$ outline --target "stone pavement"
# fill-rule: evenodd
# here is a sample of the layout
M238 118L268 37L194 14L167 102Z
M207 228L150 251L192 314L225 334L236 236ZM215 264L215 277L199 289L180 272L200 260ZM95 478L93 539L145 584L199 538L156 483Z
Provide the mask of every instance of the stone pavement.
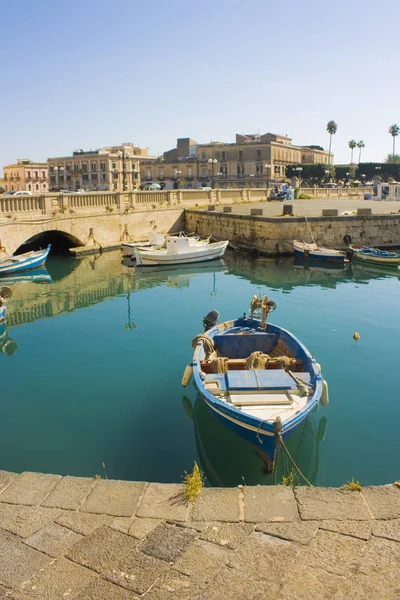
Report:
M205 488L191 506L183 498L181 485L89 479L30 473L15 474L0 471L0 599L26 600L30 599L133 600L140 598L147 600L296 600L314 598L318 600L387 600L400 598L400 487L396 484L383 487L365 487L361 492L332 488L242 487L227 489Z

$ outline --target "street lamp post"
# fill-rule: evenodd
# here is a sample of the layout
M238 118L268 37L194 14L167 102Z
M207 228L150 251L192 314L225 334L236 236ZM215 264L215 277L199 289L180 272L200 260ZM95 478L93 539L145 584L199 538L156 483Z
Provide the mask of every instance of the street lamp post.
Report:
M301 179L302 167L297 167L293 170L296 171L298 180L299 180L299 189L301 186Z
M265 168L267 169L267 190L269 187L269 183L271 171L272 165L268 163L269 164L265 164Z
M123 150L122 152L118 150L117 154L118 158L122 159L122 191L126 191L127 187L126 182L126 173L125 162L126 160L131 158L131 155Z
M214 185L214 165L218 162L217 159L210 158L209 157L208 162L211 166L211 186L213 189Z
M330 172L327 168L325 171L325 175L326 183L328 183L328 177L330 173Z
M54 166L54 170L56 173L56 182L58 189L59 192L60 190L60 175L64 170L65 169L61 166Z

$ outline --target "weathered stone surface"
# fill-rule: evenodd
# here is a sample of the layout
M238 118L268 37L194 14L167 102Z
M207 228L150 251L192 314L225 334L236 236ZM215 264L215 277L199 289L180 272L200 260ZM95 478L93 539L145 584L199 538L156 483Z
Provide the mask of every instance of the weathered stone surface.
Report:
M62 600L75 597L75 594L92 580L97 575L93 572L64 558L61 558L52 562L44 569L39 573L21 586L21 590L35 598L54 600Z
M362 493L367 502L369 507L376 519L393 519L400 518L400 488L391 484L390 486L377 487L371 486L363 488Z
M262 579L257 576L242 572L232 568L224 567L220 573L201 596L198 596L199 600L282 600L284 599L279 592L279 586L268 579ZM267 578L269 573L266 573Z
M101 514L106 514L114 516L131 517L134 515L141 497L142 497L146 484L141 482L135 483L124 481L100 480L97 483L84 504L81 510L85 512Z
M166 484L150 483L146 489L142 500L136 514L140 517L167 519L178 521L187 521L189 513L189 505L183 494L183 486L179 484Z
M400 596L398 581L388 580L383 574L375 574L372 576L361 573L357 573L350 578L343 579L339 590L332 598L332 600L398 600Z
M348 520L344 521L330 520L324 520L320 526L321 529L342 534L361 539L367 540L371 537L372 525L372 521L354 521Z
M51 523L28 538L25 543L28 545L49 555L55 557L66 552L69 548L82 539L82 536L66 528L54 523Z
M257 577L261 574L268 574L268 580L272 583L276 584L283 578L294 563L299 551L299 547L289 542L258 532L253 532L241 546L228 565Z
M146 600L203 600L203 596L201 595L201 589L188 577L176 571L172 570L165 573L143 597Z
M96 480L89 478L82 478L66 476L62 478L56 486L42 503L42 506L49 507L60 508L70 510L75 510L82 504L95 484Z
M2 504L0 507L0 527L16 534L24 538L28 537L49 523L53 521L63 513L60 509L43 508L38 506L23 506Z
M231 551L220 546L206 541L198 540L185 551L175 563L173 568L181 573L190 577L194 583L202 587L206 587L228 561L232 555Z
M71 550L67 553L68 558L75 562L90 568L100 573L111 568L112 564L120 558L134 549L138 542L132 537L121 533L107 526L103 526L73 546Z
M4 471L0 470L0 493L4 491L12 482L17 476L15 473L7 472L9 471Z
M237 549L252 532L254 528L253 524L243 523L224 523L214 522L209 525L201 535L200 538L207 541L218 544L226 548Z
M400 519L395 519L393 520L388 520L378 521L374 522L372 530L373 536L380 537L400 542Z
M288 522L299 520L299 516L296 503L292 489L284 486L258 486L254 487L243 487L245 509L244 507L244 517L245 521L254 523L271 521L278 518Z
M10 591L9 589L1 585L0 586L0 600L5 600L10 597L9 595Z
M340 576L350 576L354 574L361 564L366 547L366 542L358 539L322 530L319 530L314 538L309 545L303 551L300 558L301 564L305 564Z
M240 496L240 490L236 488L205 488L196 499L192 517L194 521L214 521L239 522L240 518L240 508L239 504Z
M102 515L74 512L66 512L60 515L56 520L57 523L66 527L82 535L88 535L103 525L110 525L113 521L113 517L106 515Z
M131 526L133 522L133 517L115 517L112 521L110 525L110 527L111 527L122 533L128 534Z
M163 523L163 520L150 518L139 518L135 517L133 520L129 530L129 534L139 539L143 539L152 531L161 524Z
M186 550L190 543L192 543L196 537L196 532L188 528L165 524L158 527L152 532L141 546L143 552L167 562L174 562Z
M5 555L8 551L12 549L20 546L21 542L20 538L13 534L7 531L0 529L0 556Z
M43 474L38 473L25 472L15 478L11 483L0 495L0 501L10 503L28 505L40 505L51 490L62 477L58 475Z
M12 588L17 587L34 575L48 564L51 560L49 557L29 547L22 543L16 546L13 542L8 551L4 554L0 554L0 584Z
M97 578L74 597L74 600L136 600L140 597L133 592L118 586L101 578Z
M169 568L169 563L144 553L139 550L136 550L121 558L113 564L112 569L111 568L104 573L104 577L108 580L127 589L132 590L140 594L146 592L149 588L164 571Z
M304 545L308 545L316 534L320 523L316 521L305 521L307 522L283 523L261 523L257 525L256 529L266 534L290 541L294 541Z
M372 537L368 545L359 569L359 572L370 577L384 574L388 580L392 580L398 585L400 595L400 544L394 541L380 538Z
M308 566L307 569L300 561L288 574L283 583L280 598L294 600L308 600L312 597L318 600L331 600L343 584L344 578L321 569ZM346 600L352 600L351 594Z
M321 488L299 487L294 491L298 504L301 519L306 520L365 520L370 520L370 515L359 492L347 490L328 488Z

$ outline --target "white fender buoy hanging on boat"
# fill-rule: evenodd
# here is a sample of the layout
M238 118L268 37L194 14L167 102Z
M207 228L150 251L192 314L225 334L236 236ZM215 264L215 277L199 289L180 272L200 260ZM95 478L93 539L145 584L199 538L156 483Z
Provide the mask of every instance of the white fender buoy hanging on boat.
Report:
M190 383L192 376L193 372L193 368L191 365L187 365L184 372L182 379L182 386L185 387Z
M327 406L329 403L329 394L328 385L325 379L322 379L322 390L320 402L323 406Z

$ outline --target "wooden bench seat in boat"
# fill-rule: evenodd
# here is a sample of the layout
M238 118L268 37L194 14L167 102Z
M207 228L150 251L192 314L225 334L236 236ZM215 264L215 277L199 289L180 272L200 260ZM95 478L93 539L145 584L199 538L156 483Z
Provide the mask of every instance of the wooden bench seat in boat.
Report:
M216 334L213 339L215 345L220 355L234 359L241 359L246 358L256 351L260 351L267 354L271 352L275 347L279 339L279 335L275 333L257 332L245 332L235 333Z
M246 358L241 358L239 359L228 359L227 365L229 370L245 370ZM281 365L276 358L271 358L267 366L267 370L281 369ZM294 372L303 372L303 362L301 359L297 359L296 362L291 370ZM211 365L205 361L201 361L201 366L202 370L206 373L211 373Z
M264 393L270 391L288 391L297 389L297 384L287 372L282 369L277 370L257 370L229 371L225 374L217 373L206 374L205 381L205 387L212 394L228 390L237 394L249 392L258 393ZM306 372L300 372L295 375L307 383L310 383L310 374Z

